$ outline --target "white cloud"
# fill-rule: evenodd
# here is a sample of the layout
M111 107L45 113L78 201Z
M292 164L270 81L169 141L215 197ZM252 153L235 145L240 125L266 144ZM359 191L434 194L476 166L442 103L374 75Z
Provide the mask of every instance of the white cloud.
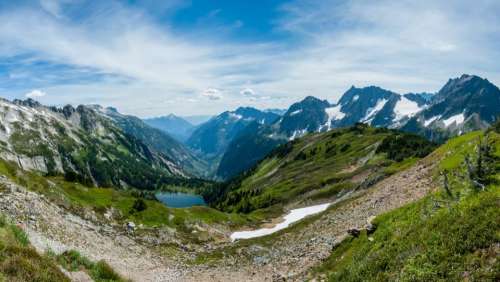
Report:
M256 96L256 94L254 90L250 88L245 88L240 91L240 94L248 97L252 97Z
M46 93L38 89L37 89L30 91L31 92L25 94L25 97L28 98L37 98L41 97L46 96Z
M202 96L206 97L211 100L219 100L223 97L221 93L218 89L212 88L207 88L202 92Z
M145 12L111 1L94 1L91 5L106 5L73 22L63 9L72 2L43 0L46 12L27 8L0 10L0 58L31 54L30 60L61 64L99 74L118 76L123 79L79 83L74 81L65 84L28 86L34 88L42 88L51 93L47 99L56 104L92 102L115 106L137 116L158 115L173 111L159 101L185 101L191 97L202 96L212 100L221 100L223 94L215 88L206 89L208 84L224 90L223 103L208 103L206 99L197 99L176 108L179 114L212 114L250 102L255 106L283 108L309 94L334 102L352 84L359 86L374 84L399 92L436 91L452 76L458 76L463 73L475 73L500 85L500 68L496 62L500 55L498 44L500 40L500 1L478 0L471 6L470 1L460 0L449 2L425 0L419 1L338 1L334 0L314 1L301 0L291 2L282 8L283 17L276 23L276 31L290 35L294 40L240 42L208 30L185 30L181 33L168 26L157 23ZM158 103L150 105L143 104L145 97ZM241 100L241 94L250 98Z
M500 38L500 2L484 0L471 5L469 1L453 1L453 3L440 1L366 1L344 1L326 0L324 1L296 1L283 7L287 15L279 22L279 30L291 33L305 40L307 44L285 61L285 74L281 73L283 79L269 82L266 88L275 88L279 85L284 86L292 92L302 91L333 100L337 99L351 84L362 86L374 84L400 92L415 91L437 91L451 77L467 73L475 73L500 83L500 69L493 58L500 57L500 50L496 43Z
M72 1L70 0L40 0L40 6L47 12L53 16L57 18L61 18L63 17L62 8L63 5Z

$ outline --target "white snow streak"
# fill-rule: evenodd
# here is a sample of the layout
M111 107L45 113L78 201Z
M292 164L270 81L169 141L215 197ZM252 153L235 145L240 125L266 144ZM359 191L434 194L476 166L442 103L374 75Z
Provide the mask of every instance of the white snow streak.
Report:
M384 106L387 102L389 100L385 99L379 99L374 107L367 110L367 114L366 115L362 120L362 122L370 121L371 123L371 120Z
M328 119L326 124L325 125L329 131L330 127L331 129L331 124L333 120L340 120L344 118L345 116L345 115L341 110L341 106L340 104L338 105L333 107L327 108L325 108L325 111L328 116Z
M424 126L426 127L428 126L436 120L437 120L442 117L440 116L442 115L437 115L439 116L435 116L429 119L424 121Z
M300 220L310 215L316 214L326 210L330 206L330 202L325 204L316 205L303 208L293 209L284 217L284 221L271 228L263 228L251 231L244 231L236 232L232 233L230 237L232 241L239 239L246 239L258 237L265 236L286 228L291 224Z
M447 118L449 119L442 120L446 127L447 127L453 124L454 122L457 125L463 123L465 119L464 115L462 112L461 114L455 115L451 117Z

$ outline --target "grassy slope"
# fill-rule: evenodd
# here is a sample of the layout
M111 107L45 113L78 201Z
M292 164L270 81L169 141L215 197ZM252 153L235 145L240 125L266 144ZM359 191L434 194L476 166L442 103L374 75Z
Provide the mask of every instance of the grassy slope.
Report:
M106 262L102 260L98 262L94 262L83 256L75 250L69 250L71 251L66 251L61 254L52 257L55 261L68 271L72 272L77 271L83 271L87 273L95 282L112 282L110 281L123 282L128 281L123 278L112 269Z
M70 281L57 267L54 261L47 256L39 255L30 245L26 235L21 229L16 226L9 224L0 214L0 281L38 281L42 282L63 281Z
M5 176L24 187L44 195L53 202L77 214L82 214L86 211L94 211L99 218L104 218L104 214L109 208L113 208L119 212L118 221L123 223L130 221L149 227L157 227L166 226L190 233L190 227L197 223L214 224L222 224L230 226L237 226L247 223L247 218L236 214L229 214L207 207L195 207L179 209L175 208L169 208L157 201L151 200L145 200L148 208L139 212L130 212L134 203L137 199L137 195L130 191L126 191L109 188L92 188L76 183L66 181L61 177L45 177L33 172L20 171L14 164L0 160L0 174Z
M417 202L390 212L376 218L377 231L370 235L374 241L369 241L364 231L359 238L348 238L335 248L327 261L322 265L313 271L315 275L326 274L330 281L385 281L389 280L414 281L454 281L463 280L492 281L500 279L500 263L498 259L500 238L500 186L498 182L491 184L485 192L474 191L459 175L464 173L465 169L462 165L465 154L473 152L479 138L484 133L474 132L451 140L435 151L436 162L443 157L436 172L436 181L439 181L438 173L445 170L450 171L450 184L452 196L447 195L444 191L438 191ZM490 140L495 143L496 156L500 157L500 135L490 132ZM498 162L496 179L500 180Z
M390 159L387 152L395 150L390 146L386 146L386 152L377 152L377 147L390 137L399 138L403 134L383 129L378 129L362 126L352 128L336 130L327 133L311 134L282 146L261 163L224 196L215 201L215 206L226 211L248 212L258 210L254 214L268 214L279 213L283 204L299 200L303 201L325 199L333 196L340 192L364 185L368 185L388 175L401 170L413 164L418 159L412 155L421 156L429 151L433 146L417 137L409 135L403 135L416 143L416 148L411 152L405 152L399 156L392 155Z

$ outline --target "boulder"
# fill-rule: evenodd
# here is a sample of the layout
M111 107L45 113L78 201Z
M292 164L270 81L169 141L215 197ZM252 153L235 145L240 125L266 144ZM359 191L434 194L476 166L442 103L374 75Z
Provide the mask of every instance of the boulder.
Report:
M358 236L359 238L360 232L361 234L360 230L353 228L354 229L350 229L346 232L352 236L357 238Z

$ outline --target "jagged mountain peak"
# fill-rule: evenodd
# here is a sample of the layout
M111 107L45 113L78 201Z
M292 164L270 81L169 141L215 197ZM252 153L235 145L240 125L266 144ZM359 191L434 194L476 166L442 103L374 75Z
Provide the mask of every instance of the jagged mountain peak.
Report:
M460 91L464 90L473 94L474 90L482 88L494 88L499 89L497 87L486 79L478 76L474 75L463 74L463 75L457 78L449 79L447 83L440 90L437 95L441 100Z
M181 142L185 142L189 137L193 130L194 130L195 126L183 118L172 113L167 115L163 116L149 118L142 120L148 125L164 132L170 135L176 139Z
M24 100L16 99L13 100L12 103L18 105L32 107L41 107L42 105L37 101L31 98L28 98Z
M497 119L500 112L500 89L486 79L473 75L465 74L457 78L450 79L433 98L429 106L427 107L411 120L403 126L403 130L416 132L435 140L442 140L452 136L474 130L482 129L486 128Z
M291 107L302 105L302 106L313 105L329 105L329 102L326 100L322 100L316 97L312 96L306 96L304 99L292 105Z
M285 112L284 117L297 116L296 118L300 118L300 114L304 112L305 111L315 111L319 109L322 110L330 106L330 103L326 100L322 100L313 96L308 96L302 100L291 105L287 111Z
M384 99L388 99L389 97L397 94L391 91L382 88L377 86L369 86L360 88L353 86L345 92L337 103L342 105L358 101L361 97L364 100L375 100L383 98Z

